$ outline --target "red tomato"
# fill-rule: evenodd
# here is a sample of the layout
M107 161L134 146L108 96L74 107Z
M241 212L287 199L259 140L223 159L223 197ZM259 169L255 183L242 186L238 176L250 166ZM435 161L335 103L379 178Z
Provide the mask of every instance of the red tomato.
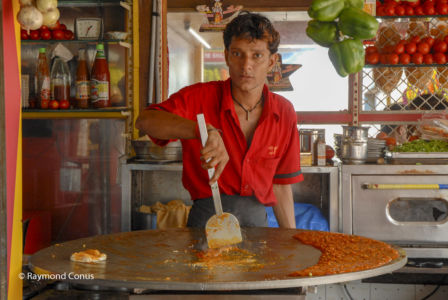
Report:
M404 6L400 5L397 5L395 8L395 15L400 16L406 15L405 14L405 10Z
M411 58L411 62L415 64L422 64L423 60L423 54L422 54L419 52L414 52L416 53L412 54Z
M21 29L21 39L23 40L27 40L29 37L27 31L23 29Z
M443 40L447 43L448 46L448 35L446 36L445 36Z
M60 100L59 103L59 108L62 109L67 109L71 106L70 105L68 100Z
M401 54L400 53L399 60L400 64L409 64L411 59L411 56L409 54L405 53Z
M383 64L387 64L387 54L380 54L379 59L380 63Z
M423 15L425 14L423 9L424 8L420 6L416 6L415 5L414 10L415 15ZM411 3L413 2L408 2Z
M378 6L377 5L376 11L376 15L379 16L385 16L385 13L384 6L382 5Z
M446 3L439 3L441 4L437 4L436 9L437 13L440 15L447 15L448 13L448 4Z
M52 36L51 31L47 29L45 30L41 30L40 35L43 40L50 40Z
M411 16L415 14L414 9L414 8L408 5L406 5L405 8L405 15Z
M424 6L423 5L423 10L425 15L435 15L436 12L434 6L431 4L426 4L427 3L426 1Z
M74 37L74 33L70 30L64 30L64 38L67 40L72 40Z
M418 44L421 40L420 36L416 35L412 36L409 40L409 42L413 42L417 44L417 42Z
M434 38L433 38L429 36L428 37L424 37L422 40L422 41L427 43L430 47L430 48L433 47L434 42L435 42Z
M335 154L335 152L331 146L327 145L326 146L326 159L328 160L333 158Z
M448 2L448 0L436 0L436 4L438 5L439 4L447 4Z
M405 49L406 53L410 54L414 54L417 50L417 46L415 42L410 42L405 45Z
M40 108L45 109L47 109L49 106L49 100L41 100L40 103Z
M394 16L395 14L395 5L392 3L388 3L388 4L384 6L384 12L386 16Z
M397 43L399 44L395 45L394 49L394 53L399 54L400 54L404 53L405 49L405 45L404 44L400 42L401 43Z
M417 51L422 54L426 54L430 52L430 46L425 42L421 42L417 44Z
M38 29L41 30L48 30L49 29L48 26L44 25L43 25Z
M387 63L390 64L398 64L399 60L399 58L398 54L394 53L390 54L388 54L387 57Z
M381 131L382 132L380 132L376 135L376 139L378 139L385 140L388 136L387 134Z
M447 62L445 54L438 52L437 52L433 54L433 59L435 63L440 64L445 64Z
M365 53L367 54L374 53L378 53L378 49L374 46L369 46L365 49Z
M65 24L60 24L58 29L65 30L67 30L67 28Z
M434 44L433 48L433 52L439 52L443 53L447 51L448 46L446 42L438 39Z
M39 30L31 30L30 33L30 39L34 40L38 40L40 39L40 35Z
M49 103L49 108L52 109L58 109L59 107L59 101L55 100L51 100Z
M52 31L52 38L55 40L63 40L65 38L64 35L64 31L59 29L57 29Z
M412 1L414 2L408 1L407 4L408 6L416 8L414 7L416 7L420 5L420 0L416 0L418 1Z
M48 25L49 29L54 30L59 29L60 25L59 19L55 24L49 26Z
M365 59L367 64L372 64L372 65L380 63L379 62L380 57L379 53L368 53L367 55L366 53Z
M410 142L414 140L418 140L419 138L419 136L413 135L409 137L408 141Z
M432 54L428 53L429 54L425 54L423 57L423 60L424 64L432 64L433 62L433 58Z
M384 140L386 140L386 145L396 145L396 139L392 137L388 137Z

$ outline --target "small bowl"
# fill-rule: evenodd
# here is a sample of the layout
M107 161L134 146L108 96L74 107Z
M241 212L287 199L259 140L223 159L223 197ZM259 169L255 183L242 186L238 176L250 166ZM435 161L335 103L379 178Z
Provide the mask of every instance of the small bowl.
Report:
M105 34L107 39L125 40L126 40L129 34L128 32L114 31L109 31L111 32L106 32L106 34Z

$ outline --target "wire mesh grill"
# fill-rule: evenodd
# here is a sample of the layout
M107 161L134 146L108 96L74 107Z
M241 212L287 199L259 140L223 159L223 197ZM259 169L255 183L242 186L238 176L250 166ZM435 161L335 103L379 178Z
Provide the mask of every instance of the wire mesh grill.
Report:
M366 112L380 112L386 114L392 113L397 114L424 111L440 111L448 108L448 67L436 64L422 65L408 64L410 65L382 65L368 66L362 70L362 102L361 111ZM380 53L392 53L395 45L404 40L409 40L416 36L421 38L428 37L435 39L442 39L448 35L448 18L405 18L403 19L391 19L381 20L380 27L375 41L375 45ZM382 131L389 135L397 135L400 130L402 135L412 136L416 128L410 124L402 126L396 124L401 122L398 118L394 124L369 124L373 130L369 130L369 135L373 136Z

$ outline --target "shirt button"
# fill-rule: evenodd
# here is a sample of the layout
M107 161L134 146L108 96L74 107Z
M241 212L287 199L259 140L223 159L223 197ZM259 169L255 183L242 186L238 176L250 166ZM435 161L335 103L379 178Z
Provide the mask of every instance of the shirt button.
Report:
M244 188L245 190L249 190L249 186L247 185L245 185Z
M250 161L250 159L246 159L246 162L249 163Z

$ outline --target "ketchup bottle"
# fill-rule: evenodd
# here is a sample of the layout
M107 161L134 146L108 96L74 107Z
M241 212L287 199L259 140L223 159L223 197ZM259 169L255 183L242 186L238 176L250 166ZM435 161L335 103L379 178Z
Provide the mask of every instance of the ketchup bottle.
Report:
M89 84L90 84L88 71L86 59L86 54L85 49L79 49L78 54L78 65L76 75L76 95L75 100L76 98L75 106L78 108L88 108L89 106L88 99L89 101L90 88Z
M111 107L110 94L110 75L107 61L105 56L103 44L97 44L96 49L97 50L95 60L92 69L90 83L90 92L91 102L94 108L99 108Z
M39 51L38 61L35 79L35 91L38 101L38 107L43 109L47 109L49 104L50 98L50 77L49 66L47 61L46 52L46 48L40 48Z

